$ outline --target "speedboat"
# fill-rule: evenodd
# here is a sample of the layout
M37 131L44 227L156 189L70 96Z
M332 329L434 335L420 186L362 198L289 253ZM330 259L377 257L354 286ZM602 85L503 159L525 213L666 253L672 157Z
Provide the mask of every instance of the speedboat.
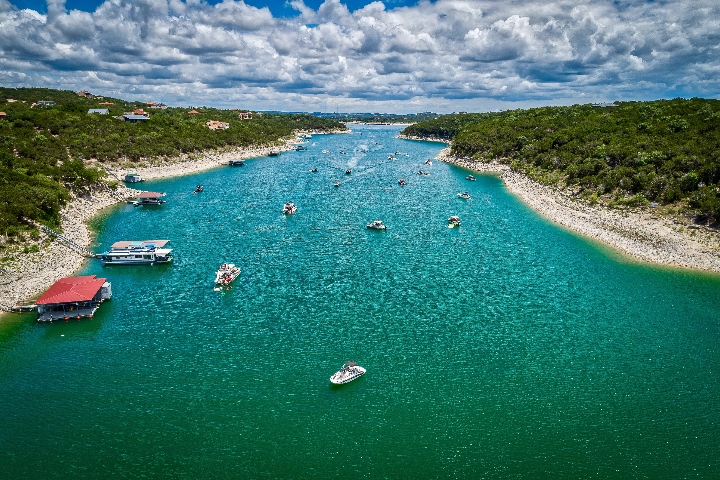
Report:
M367 223L367 228L369 229L382 230L386 230L386 227L381 220L375 220L368 224Z
M468 175L464 178L467 180L471 181L475 181L475 177L472 175Z
M240 269L233 264L227 263L223 263L220 267L216 273L215 281L216 289L220 289L224 288L228 289L231 288L231 284L241 273Z
M345 172L346 175L349 175L353 172L349 169L347 169Z
M448 220L448 228L460 227L461 223L460 218L457 216L450 216Z
M312 168L314 169L310 169L309 172L315 173L313 172L318 172L318 169L316 168Z
M347 361L341 366L343 367L330 377L330 382L334 384L345 384L357 379L366 373L366 369L360 366L355 361Z
M407 185L405 180L404 179L400 179L399 178L398 183L401 186L405 186Z
M341 186L340 185L340 181L339 180L335 180L334 182L334 186L337 187Z
M228 163L231 166L244 166L244 161L242 160L229 160Z
M395 158L392 154L388 156L388 159L391 160L395 160Z
M297 211L297 206L292 202L286 202L284 205L283 210L283 214L293 214Z
M322 150L322 153L324 154L328 154L331 153L327 150Z
M198 185L194 191L193 193L198 193L203 191L203 185Z
M470 194L466 192L461 192L463 193L459 193L456 195L462 199L469 199L471 198Z

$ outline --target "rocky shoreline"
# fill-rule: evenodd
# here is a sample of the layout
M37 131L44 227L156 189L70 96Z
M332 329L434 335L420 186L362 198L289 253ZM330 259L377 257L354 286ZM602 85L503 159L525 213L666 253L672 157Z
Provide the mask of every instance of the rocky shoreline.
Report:
M495 162L484 163L473 159L450 156L450 148L445 148L436 158L441 161L465 168L474 172L498 174L510 192L516 195L529 206L548 219L575 232L599 241L637 259L658 264L716 272L720 272L720 234L715 230L657 215L649 208L626 210L613 210L600 206L592 206L574 199L570 193L552 189L510 169L508 165Z

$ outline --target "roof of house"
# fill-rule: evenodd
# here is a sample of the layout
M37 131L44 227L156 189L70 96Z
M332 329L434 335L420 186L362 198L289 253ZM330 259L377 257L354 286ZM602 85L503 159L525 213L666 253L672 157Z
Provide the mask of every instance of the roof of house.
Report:
M193 109L193 110L188 111L188 114L197 114L201 113L197 111Z
M98 113L99 114L108 114L109 112L109 110L105 108L106 109L89 109L88 112L90 114Z
M167 244L170 240L142 240L138 241L119 241L112 244L111 247L113 249L127 249L131 247L143 247L148 244L152 244L159 248L161 248Z
M139 198L159 198L165 195L165 193L155 192L143 192L136 197Z
M149 117L148 117L144 115L127 114L122 116L127 120L149 120Z
M88 276L68 277L60 279L47 290L34 304L41 305L80 302L92 300L96 295L106 281L106 278L96 278L94 274Z

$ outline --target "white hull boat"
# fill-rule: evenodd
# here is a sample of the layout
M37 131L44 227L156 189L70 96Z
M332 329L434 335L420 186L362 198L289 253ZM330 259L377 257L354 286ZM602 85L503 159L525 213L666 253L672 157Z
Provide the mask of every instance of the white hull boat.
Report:
M347 361L341 368L341 369L330 377L330 382L334 384L343 384L348 383L360 377L366 373L366 369L360 366L354 361Z
M224 288L231 288L231 283L241 274L241 270L233 264L226 263L221 265L221 266L216 273L215 282L216 286L216 290Z

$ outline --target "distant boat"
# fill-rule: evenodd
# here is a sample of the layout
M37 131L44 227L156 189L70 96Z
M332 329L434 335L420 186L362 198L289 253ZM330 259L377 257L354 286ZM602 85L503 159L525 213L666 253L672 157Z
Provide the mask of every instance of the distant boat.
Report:
M322 153L324 154L328 154L331 153L327 150L322 150Z
M466 192L461 192L463 193L458 193L457 196L462 199L469 199L471 198L470 194Z
M168 249L162 248L170 241L166 240L145 240L141 241L119 241L110 246L110 250L103 253L100 258L103 265L140 265L144 264L151 265L157 263L167 263L173 260L172 249Z
M198 185L194 191L193 193L198 193L202 192L204 188L203 185Z
M448 220L448 228L460 227L461 223L460 218L457 216L450 216Z
M432 165L432 161L429 159L428 158L425 162L426 165L430 165L430 166Z
M276 151L270 151L268 154L268 156L273 157L279 156L280 154L280 152Z
M404 179L400 179L399 178L398 183L401 186L405 186L407 185L405 180Z
M308 148L303 145L299 145L295 147L296 152L297 151L306 151L307 149Z
M353 172L349 169L347 169L345 172L346 175L349 175Z
M292 202L286 202L283 208L282 213L287 215L290 214L294 214L297 210L297 206Z
M472 175L467 175L465 178L465 179L470 181L474 181L476 180L474 176Z
M345 384L357 379L366 373L366 369L360 366L355 361L349 361L344 363L340 370L338 371L330 377L330 382L334 384Z
M131 202L135 206L150 206L161 205L167 201L161 198L161 197L165 196L165 193L155 192L143 192L137 196L138 200Z
M226 289L231 289L231 284L241 273L240 269L233 264L223 263L217 271L216 273L215 282L216 286L215 290Z
M242 160L231 160L227 162L229 166L244 166L244 161Z
M341 186L340 185L340 181L339 180L335 180L334 182L334 186L337 187Z
M310 169L309 172L314 172L312 173L317 172L318 172L318 169L316 168L312 168L314 169Z
M369 229L382 230L386 230L386 227L381 220L375 220L368 224L367 223L367 228Z
M426 176L430 175L430 174L422 170L420 170L417 172L419 175L423 175Z

